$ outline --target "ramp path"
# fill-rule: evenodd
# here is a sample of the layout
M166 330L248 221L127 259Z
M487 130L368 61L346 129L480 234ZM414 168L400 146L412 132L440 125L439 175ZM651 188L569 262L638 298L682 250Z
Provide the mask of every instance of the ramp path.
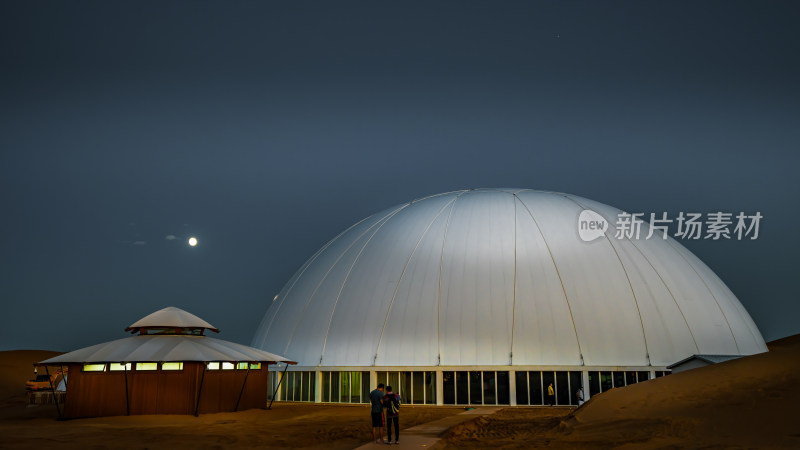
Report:
M440 440L442 435L453 426L484 416L492 414L504 408L502 407L477 407L477 408L437 420L405 429L400 430L400 445L391 444L391 446L370 442L356 448L356 450L364 450L386 448L407 449L432 448ZM402 414L399 419L402 421Z

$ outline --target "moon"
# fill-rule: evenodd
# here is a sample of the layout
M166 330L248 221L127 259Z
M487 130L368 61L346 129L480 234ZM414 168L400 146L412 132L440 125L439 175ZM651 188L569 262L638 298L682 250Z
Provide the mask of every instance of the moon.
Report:
M190 237L188 240L188 242L189 246L194 247L196 246L198 242L196 238L194 237Z

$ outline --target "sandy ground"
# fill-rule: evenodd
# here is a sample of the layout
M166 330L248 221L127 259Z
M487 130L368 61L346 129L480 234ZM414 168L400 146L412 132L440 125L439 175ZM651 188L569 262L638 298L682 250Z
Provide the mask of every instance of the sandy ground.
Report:
M800 379L800 335L772 343L769 352L613 390L592 398L586 405L576 410L564 408L506 408L494 414L455 426L446 433L441 444L451 448L800 448L800 392L796 380ZM192 416L135 416L56 421L54 406L24 407L24 381L32 375L31 362L49 356L50 352L0 352L0 448L248 448L266 446L282 448L351 448L369 441L368 407L276 403L271 411L261 410ZM462 412L462 408L405 406L401 426L407 428Z
M219 448L314 448L351 449L370 440L369 410L367 406L336 406L275 403L272 410L251 410L233 413L202 414L196 418L192 416L146 416L114 417L58 421L54 420L55 410L49 407L29 408L43 411L23 417L6 418L0 422L0 448L128 448L132 449ZM406 407L403 412L401 429L428 422L464 411L458 408Z
M471 423L462 424L451 429L446 437L447 448L628 448L632 449L667 448L800 448L800 388L800 335L771 343L769 352L673 375L626 387L612 390L595 397L575 411L522 408L509 408Z

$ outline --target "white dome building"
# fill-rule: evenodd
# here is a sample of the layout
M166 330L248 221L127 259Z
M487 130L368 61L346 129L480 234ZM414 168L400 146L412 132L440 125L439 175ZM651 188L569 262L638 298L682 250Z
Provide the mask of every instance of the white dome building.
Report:
M614 227L620 210L591 200L567 194L519 189L474 189L439 194L395 206L360 221L328 242L299 269L269 306L251 345L299 361L280 395L287 400L362 402L370 387L381 381L398 386L406 402L448 404L574 404L576 390L587 385L584 396L663 374L668 365L694 354L747 355L768 350L755 324L737 298L706 265L674 239L662 239L659 233L645 240L650 226L643 224L640 239L616 239ZM600 214L610 225L603 236L587 243L578 236L578 216L588 209ZM555 398L548 397L548 384L554 383Z

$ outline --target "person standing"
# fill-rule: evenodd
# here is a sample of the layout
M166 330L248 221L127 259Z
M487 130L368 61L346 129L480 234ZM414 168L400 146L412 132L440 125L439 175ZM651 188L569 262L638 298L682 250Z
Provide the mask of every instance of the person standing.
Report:
M369 395L371 406L371 412L372 430L373 438L375 443L385 443L383 436L384 421L383 410L384 384L380 383L375 390L371 391Z
M548 403L550 406L554 406L555 402L555 394L554 389L552 381L548 386L547 391L547 397Z
M584 401L584 396L583 389L582 387L576 392L576 396L578 405L579 406L583 405Z
M386 411L387 437L387 444L392 444L392 425L394 425L395 431L395 444L399 444L399 419L400 395L392 392L392 386L386 386L386 392L383 401Z

